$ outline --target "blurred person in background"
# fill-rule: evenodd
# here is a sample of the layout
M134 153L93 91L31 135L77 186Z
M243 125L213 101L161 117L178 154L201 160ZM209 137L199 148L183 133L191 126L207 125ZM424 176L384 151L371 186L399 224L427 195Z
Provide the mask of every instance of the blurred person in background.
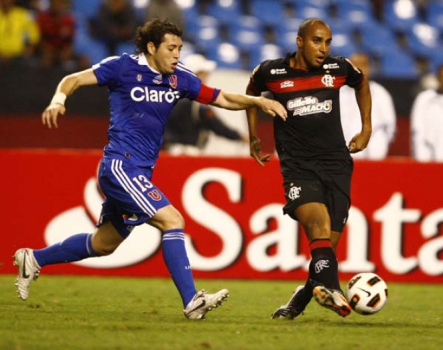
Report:
M166 18L183 30L185 30L185 22L183 12L181 8L175 0L150 0L146 8L146 19L147 21L155 19L155 18L164 19Z
M201 154L207 142L211 131L220 136L230 140L244 142L249 142L248 135L241 135L238 131L231 128L224 123L217 115L212 107L195 102L188 99L182 99L177 104L172 111L166 126L165 137L165 149L173 155L197 155ZM193 71L203 84L206 83L210 73L216 68L216 62L208 60L203 56L198 54L190 54L183 61L184 65ZM220 149L220 154L224 151Z
M106 58L89 69L68 75L61 80L49 105L42 114L42 122L50 128L58 126L58 117L66 112L65 101L77 88L92 85L106 86L109 90L110 124L108 131L109 143L105 146L98 173L98 183L105 197L99 222L93 233L79 233L71 236L61 242L42 249L20 248L14 255L14 263L18 268L16 284L19 297L24 300L28 299L30 284L39 277L40 269L47 265L65 263L112 254L131 233L135 227L147 223L161 232L163 258L183 302L183 314L190 319L204 319L207 312L220 305L230 294L225 288L211 295L204 290L197 291L185 246L184 218L159 188L151 180L163 140L165 125L170 113L179 99L187 98L226 109L239 110L254 106L260 107L269 114L285 119L287 115L283 106L278 102L261 97L255 97L223 91L206 85L179 60L182 47L182 31L172 23L156 19L138 28L134 39L137 55L126 54Z
M396 129L396 112L391 94L381 85L371 79L371 71L370 60L367 54L363 53L354 53L349 58L353 64L360 69L369 83L372 99L372 130L371 139L366 149L360 152L352 154L353 158L358 159L380 160L388 156L389 147L394 137ZM358 117L360 113L359 107L356 98L355 90L348 86L344 86L340 91L340 105L341 121L344 135L347 143L361 130L361 121Z
M335 252L349 214L353 160L350 153L360 152L368 145L371 135L371 95L368 83L362 72L347 59L329 55L333 35L328 24L317 18L310 18L303 21L299 27L296 41L297 51L277 59L264 61L253 70L246 92L250 95L259 96L265 91L271 92L276 100L286 107L289 116L284 123L274 118L274 133L276 149L278 153L286 200L283 212L301 224L309 242L311 257L306 284L297 287L287 303L277 308L271 318L293 319L302 313L313 297L318 304L346 318L351 312L351 307L343 294L338 276L338 262ZM355 89L360 113L361 131L346 144L341 127L339 89L344 85L348 85ZM262 155L261 144L257 134L258 111L255 107L247 110L251 156L262 166L269 161L270 154Z
M130 0L103 0L103 2L99 8L97 14L90 19L92 36L106 44L109 55L118 55L122 53L117 51L119 44L120 44L130 41L133 37L137 26L139 25L134 6Z
M430 161L443 162L443 63L438 66L436 76L438 83L437 89L432 88L424 90L417 95L414 101L411 112L411 119L412 155L414 159L423 162Z
M38 26L30 11L26 9L16 5L15 0L0 0L0 63L7 63L14 60L30 59L34 56L36 47L40 39L40 34Z
M54 67L62 67L67 70L84 69L89 65L89 60L85 57L77 57L73 47L76 23L74 16L67 10L69 2L69 0L49 0L49 8L45 11L39 12L37 16L37 21L41 35L41 39L38 48L38 54L41 66L45 68Z

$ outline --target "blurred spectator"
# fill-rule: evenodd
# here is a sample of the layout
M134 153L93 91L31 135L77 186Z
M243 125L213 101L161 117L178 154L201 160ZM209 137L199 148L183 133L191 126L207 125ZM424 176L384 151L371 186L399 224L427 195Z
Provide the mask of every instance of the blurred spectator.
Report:
M372 98L372 132L371 139L366 149L361 152L352 154L353 158L358 159L368 159L375 160L384 159L388 154L390 144L394 137L396 129L396 112L391 94L381 85L371 79L371 69L369 57L363 53L356 53L350 56L351 62L361 70L369 82ZM361 130L361 125L360 114L356 100L354 89L352 89L347 86L343 86L340 90L340 100L341 118L344 135L347 143Z
M208 140L209 134L211 131L220 136L234 141L249 142L248 135L243 135L224 124L222 120L216 115L214 110L210 106L201 104L187 99L182 99L177 104L170 115L169 120L166 126L165 136L165 149L174 155L179 155L183 154L190 155L197 155L201 154ZM201 80L204 85L207 80L209 75L216 67L216 62L207 60L202 55L194 54L186 57L183 62L185 66L194 72Z
M419 161L434 161L443 162L443 64L440 64L437 71L437 75L438 85L437 89L428 89L423 91L418 94L414 101L411 114L411 124L412 146L413 157Z
M97 14L91 20L91 27L92 35L103 42L104 42L108 49L109 55L118 55L122 53L116 51L120 43L121 44L131 40L135 36L135 31L139 24L136 14L135 9L130 0L104 0L99 9Z
M33 12L37 12L41 10L43 4L41 4L45 1L41 0L16 0L16 5L27 9L32 11Z
M150 0L146 10L146 19L147 21L151 20L155 18L163 19L167 19L171 22L175 24L183 30L185 25L184 16L182 10L175 0Z
M48 10L38 13L37 20L41 35L41 40L38 49L38 54L41 61L41 65L46 68L49 67L61 66L69 70L84 69L89 65L88 58L76 58L73 46L76 22L74 17L71 13L67 11L68 0L50 0ZM79 64L75 63L79 60Z
M15 0L0 0L0 62L7 62L13 59L20 58L29 58L33 56L36 46L39 41L40 37L38 26L30 11L16 5Z

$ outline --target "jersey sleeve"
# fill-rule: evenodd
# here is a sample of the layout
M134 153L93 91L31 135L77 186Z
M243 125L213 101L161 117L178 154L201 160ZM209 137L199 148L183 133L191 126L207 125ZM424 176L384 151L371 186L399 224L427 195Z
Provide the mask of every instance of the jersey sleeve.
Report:
M195 99L196 101L201 103L207 105L215 101L217 98L220 92L220 90L204 85L206 84L201 84L201 88L198 95Z
M265 83L265 78L263 72L263 66L264 62L255 67L251 74L250 79L250 85L252 85L255 89L257 93L265 91L269 90L268 89Z
M191 100L194 100L198 102L206 105L211 103L215 101L220 93L219 89L212 88L203 84L199 78L195 74L186 74L187 78L187 82L186 87L182 91L185 93L180 98L187 98Z
M122 64L121 57L115 56L111 56L92 66L92 68L97 78L99 86L106 86L104 85L110 86L116 84L118 77L118 73L120 70Z
M362 72L347 59L344 59L345 64L347 67L347 73L346 80L345 84L351 86L349 87L355 88L361 85L363 82L365 78Z

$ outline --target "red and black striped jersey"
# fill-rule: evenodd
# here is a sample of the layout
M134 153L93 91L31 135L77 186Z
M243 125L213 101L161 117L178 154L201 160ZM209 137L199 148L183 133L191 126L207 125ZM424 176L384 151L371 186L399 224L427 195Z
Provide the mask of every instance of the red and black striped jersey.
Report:
M279 118L274 118L274 132L276 148L283 165L285 160L289 162L291 158L302 159L349 159L350 155L344 139L340 118L339 90L344 84L355 88L362 83L364 78L362 73L358 70L345 58L328 56L321 67L307 71L290 67L289 60L296 53L292 53L283 58L265 61L255 68L251 76L251 83L258 92L268 91L288 110L288 118L285 122Z

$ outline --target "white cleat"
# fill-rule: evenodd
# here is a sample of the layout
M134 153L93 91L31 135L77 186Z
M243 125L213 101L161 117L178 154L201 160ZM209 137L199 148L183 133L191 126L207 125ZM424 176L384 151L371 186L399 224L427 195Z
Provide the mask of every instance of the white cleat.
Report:
M313 289L313 294L316 301L322 306L336 313L340 316L344 317L348 316L351 312L351 307L346 299L343 294L339 291L327 288L323 286L318 286Z
M205 319L206 313L219 306L229 297L229 292L227 289L223 289L213 294L206 294L205 290L202 290L196 293L192 300L191 300L183 311L186 318L191 319Z
M18 297L25 301L28 297L29 291L31 281L35 281L38 279L40 272L40 267L35 259L32 249L26 248L22 248L17 250L13 257L14 259L13 265L18 266L18 274L15 285L17 288Z

